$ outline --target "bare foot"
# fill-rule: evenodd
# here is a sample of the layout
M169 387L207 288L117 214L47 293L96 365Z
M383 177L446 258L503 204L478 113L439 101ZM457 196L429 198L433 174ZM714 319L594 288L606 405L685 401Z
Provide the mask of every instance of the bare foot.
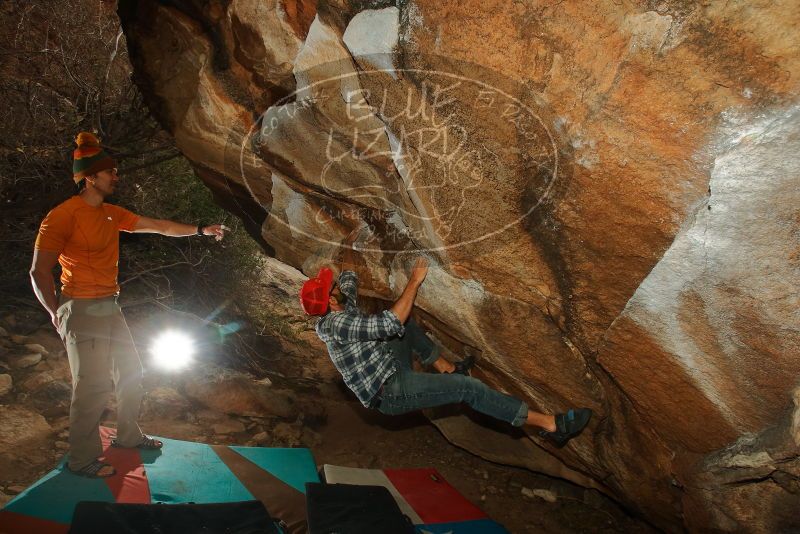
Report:
M433 367L440 373L451 373L455 371L455 365L452 363L441 357L433 363Z

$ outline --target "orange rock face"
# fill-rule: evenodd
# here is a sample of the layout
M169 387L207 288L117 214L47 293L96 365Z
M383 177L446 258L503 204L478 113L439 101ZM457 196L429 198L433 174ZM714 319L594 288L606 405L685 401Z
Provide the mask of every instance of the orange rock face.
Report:
M245 219L271 255L308 273L339 258L346 237L355 235L366 295L390 301L404 285L409 257L422 251L436 262L418 296L419 313L431 331L451 350L479 355L478 376L543 411L559 411L579 404L597 413L587 432L560 451L532 436L510 440L465 418L434 419L453 440L494 460L540 469L601 490L634 507L663 528L770 531L800 527L786 507L800 507L796 463L799 452L791 400L800 370L800 216L800 165L794 155L800 147L800 12L793 3L710 2L703 5L668 1L644 5L485 1L431 2L279 1L143 2L121 1L119 9L137 79L153 111L225 206ZM757 475L746 480L732 475L742 454ZM773 503L754 510L743 505L744 498ZM734 478L741 492L725 486Z

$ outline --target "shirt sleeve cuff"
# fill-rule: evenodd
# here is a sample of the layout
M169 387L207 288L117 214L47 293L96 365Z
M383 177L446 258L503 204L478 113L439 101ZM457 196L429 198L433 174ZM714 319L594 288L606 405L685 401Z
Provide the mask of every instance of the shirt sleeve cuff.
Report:
M346 283L350 283L357 284L358 280L357 273L348 269L347 271L344 271L340 274L339 281L340 284Z
M45 245L35 244L34 250L40 251L51 252L60 254L63 250L63 246L61 247L54 245Z
M355 303L357 299L357 295L358 279L357 274L353 271L344 271L339 278L339 286L341 291L351 302Z
M141 218L141 216L137 214L134 214L134 218L132 219L131 223L124 228L119 228L122 230L129 232L134 232L136 227L138 223Z
M390 310L385 310L383 314L387 321L391 326L391 335L396 335L401 336L405 333L405 329L404 325L400 322L399 318Z

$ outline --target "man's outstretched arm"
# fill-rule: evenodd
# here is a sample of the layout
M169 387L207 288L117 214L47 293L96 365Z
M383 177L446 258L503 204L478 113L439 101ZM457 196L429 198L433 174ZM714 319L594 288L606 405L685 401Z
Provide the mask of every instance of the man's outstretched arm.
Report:
M197 225L192 225L168 220L156 219L140 216L133 229L133 233L155 233L172 237L180 237L197 235L199 229ZM225 231L229 229L222 224L215 224L202 227L202 235L213 236L220 241L224 236Z

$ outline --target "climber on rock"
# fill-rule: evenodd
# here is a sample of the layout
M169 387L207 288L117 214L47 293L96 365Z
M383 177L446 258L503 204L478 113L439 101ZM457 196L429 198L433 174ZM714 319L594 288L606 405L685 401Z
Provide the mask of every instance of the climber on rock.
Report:
M332 361L342 375L347 386L353 391L364 406L374 408L387 415L395 415L464 401L475 410L518 427L525 425L539 427L541 436L550 440L559 448L580 433L590 420L592 413L588 408L570 409L566 413L547 415L529 410L525 402L494 390L467 374L474 362L471 356L454 364L440 356L440 349L410 316L417 293L427 274L428 262L420 257L413 268L409 280L400 297L389 310L371 315L362 314L357 305L358 279L354 271L344 270L334 283L332 269L322 268L317 276L305 282L300 291L301 306L307 314L320 317L315 329L321 340L326 343ZM412 366L412 353L416 354L423 365L432 366L438 373L414 372Z

